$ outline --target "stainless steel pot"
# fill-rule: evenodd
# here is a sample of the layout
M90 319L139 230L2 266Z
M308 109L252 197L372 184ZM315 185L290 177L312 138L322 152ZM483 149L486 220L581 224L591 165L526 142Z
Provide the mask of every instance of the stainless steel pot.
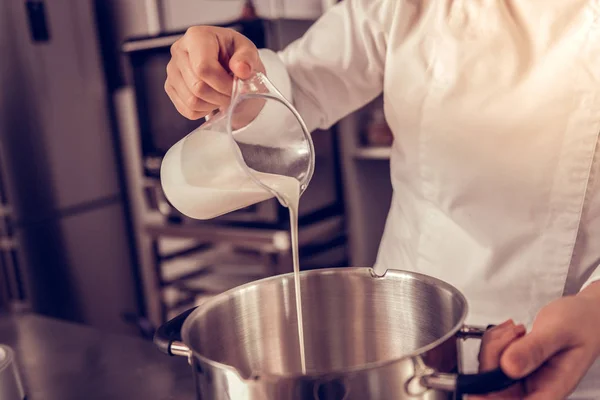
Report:
M166 354L187 356L196 379L197 399L208 400L349 400L450 399L466 394L480 394L501 390L515 383L500 370L471 375L457 374L460 339L481 337L485 329L465 326L464 321L467 314L467 301L459 291L445 282L423 275L390 269L384 276L376 276L371 268L344 268L301 272L301 284L307 373L301 371L293 273L261 280L236 288L217 296L195 309L189 310L162 326L155 335L155 344Z

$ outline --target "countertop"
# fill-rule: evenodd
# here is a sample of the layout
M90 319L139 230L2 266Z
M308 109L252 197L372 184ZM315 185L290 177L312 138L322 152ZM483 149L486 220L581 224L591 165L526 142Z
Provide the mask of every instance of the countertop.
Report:
M27 394L27 400L142 400L194 400L194 385L192 372L184 357L167 357L155 349L152 343L135 337L106 334L92 328L29 314L14 316L0 314L0 343L10 346L14 350Z

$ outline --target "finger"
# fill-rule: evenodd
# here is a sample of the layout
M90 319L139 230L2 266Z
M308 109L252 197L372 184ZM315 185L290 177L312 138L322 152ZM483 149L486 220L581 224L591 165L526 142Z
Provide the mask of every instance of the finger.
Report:
M167 69L169 83L177 93L178 97L185 103L187 107L193 111L207 111L209 112L217 108L221 105L215 102L220 99L216 96L221 96L225 97L228 103L230 99L218 93L211 88L204 84L206 90L202 91L200 96L191 92L184 80L180 71L180 69L169 62Z
M513 341L525 333L525 327L522 325L515 325L513 321L509 320L500 325L486 331L482 339L481 349L479 353L479 372L489 371L499 367L501 355L507 346ZM471 396L468 398L474 400L509 399L522 399L521 386L515 386L503 391L482 396Z
M214 85L214 80L220 81L224 79L230 82L232 79L227 73L219 78L212 79L208 76L211 72L199 72L204 74L204 76L198 77L192 69L189 59L189 54L185 53L184 55L176 58L176 62L184 83L185 83L189 91L199 98L213 104L217 104L224 107L230 103L231 90L225 94L219 92L208 82L207 78L211 80ZM230 89L228 85L225 90Z
M526 398L528 400L561 400L567 398L570 393L574 390L587 370L593 362L593 358L590 361L589 352L582 348L575 348L577 349L568 350L555 355L541 368L535 372L528 378L527 385L527 390L529 394Z
M560 327L548 326L534 326L533 330L527 335L516 341L507 348L501 359L501 365L506 374L513 378L522 378L530 374L542 365L548 359L560 351L568 347L570 339L568 333Z
M181 79L177 79L169 77L165 83L165 90L173 102L176 103L176 107L190 115L194 113L200 113L204 115L219 107L217 105L211 104L201 100L191 94L185 85L181 83Z
M479 356L480 370L483 371L488 371L499 367L501 355L511 342L525 334L525 327L522 325L516 325L511 321L508 322L493 329L487 332L484 336Z
M495 368L494 362L499 363L499 357L497 361L494 356L498 352L495 348L494 343L496 343L498 338L511 331L514 325L513 320L507 320L501 324L486 330L482 338L480 349L478 356L479 366L479 371L482 372Z
M182 39L182 43L172 48L172 53L183 59L183 55L177 53L181 51L185 52L188 58L189 64L189 72L186 68L186 74L191 74L191 76L186 75L188 80L190 89L194 91L201 81L205 82L216 91L226 96L230 96L232 91L233 83L233 79L223 67L219 61L220 54L220 44L214 33L208 32L204 35L187 35ZM177 61L181 63L186 61Z
M196 120L201 118L208 114L208 112L201 112L192 110L181 100L173 86L166 82L165 86L165 90L178 112L185 117L191 120Z
M239 79L247 79L251 77L252 73L257 71L264 72L264 68L255 45L247 38L240 34L238 35L232 35L233 47L234 51L229 62L229 68Z

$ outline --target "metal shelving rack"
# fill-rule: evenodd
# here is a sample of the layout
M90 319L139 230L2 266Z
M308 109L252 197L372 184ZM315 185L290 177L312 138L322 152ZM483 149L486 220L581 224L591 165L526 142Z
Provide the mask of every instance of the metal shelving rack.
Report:
M19 264L18 243L15 236L14 221L13 213L6 190L5 183L5 178L2 167L0 169L0 310L4 309L9 310L22 310L27 308L26 294ZM0 168L2 165L2 155L0 151Z
M368 160L389 160L391 153L391 147L369 147L366 146L362 147L358 147L354 153L354 157L357 159Z

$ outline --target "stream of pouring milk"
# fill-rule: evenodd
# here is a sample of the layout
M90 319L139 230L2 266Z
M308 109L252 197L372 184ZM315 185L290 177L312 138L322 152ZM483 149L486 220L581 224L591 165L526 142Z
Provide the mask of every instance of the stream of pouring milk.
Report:
M303 318L301 295L299 256L298 233L298 213L300 193L300 183L296 178L285 176L258 172L254 171L255 177L259 179L262 183L276 192L283 206L288 207L290 218L290 230L293 264L296 308L300 357L302 373L306 374L306 366L303 325Z
M299 256L298 231L298 214L300 191L300 183L295 178L291 177L277 175L261 174L260 179L262 183L272 188L277 187L276 192L285 202L284 206L288 207L290 218L290 230L293 264L296 308L301 367L304 375L306 372L306 366L303 325L303 315L301 298L301 294Z
M292 253L294 277L295 295L296 308L298 331L300 358L302 373L306 374L306 366L303 325L303 318L301 295L299 256L298 233L298 213L300 193L300 183L296 178L280 175L270 174L253 171L255 177L259 179L262 183L273 190L278 196L282 205L288 208L290 219L290 232Z

